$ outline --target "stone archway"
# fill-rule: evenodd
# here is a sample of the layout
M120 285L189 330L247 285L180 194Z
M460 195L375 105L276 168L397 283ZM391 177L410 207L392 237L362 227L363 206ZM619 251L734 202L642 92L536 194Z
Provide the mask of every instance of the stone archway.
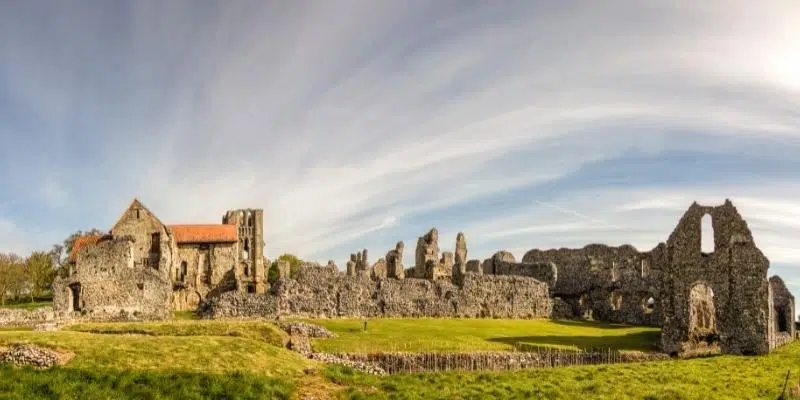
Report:
M702 281L694 284L690 290L689 301L689 335L691 340L698 342L706 342L710 344L717 340L717 328L716 313L714 301L714 294L712 288Z

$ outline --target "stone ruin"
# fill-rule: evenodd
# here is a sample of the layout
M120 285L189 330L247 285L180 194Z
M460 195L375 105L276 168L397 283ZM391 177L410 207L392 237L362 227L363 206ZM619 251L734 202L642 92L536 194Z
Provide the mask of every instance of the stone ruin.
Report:
M732 354L763 354L795 338L795 299L778 276L768 277L769 262L755 244L749 228L729 199L715 208L692 203L667 241L646 252L627 245L615 247L594 243L578 249L529 250L519 261L508 251L499 251L486 260L469 260L465 235L457 234L454 252L440 252L438 231L434 228L418 239L413 267L403 269L404 242L399 242L372 266L366 250L352 254L342 274L332 261L325 266L307 262L291 277L288 263L278 262L278 280L270 286L259 274L266 274L247 259L264 253L247 245L262 238L262 222L257 219L253 227L240 221L252 221L244 211L230 211L222 222L232 224L232 236L222 236L219 243L194 243L190 237L199 237L198 229L170 228L152 218L139 220L140 204L136 201L109 237L78 251L74 274L54 283L54 308L57 315L94 320L165 318L173 309L184 309L186 287L198 290L202 312L210 318L253 318L285 316L334 317L402 317L553 318L583 319L661 327L660 347L669 354L712 348ZM701 248L701 220L711 217L714 251L705 254ZM189 271L173 268L182 259L192 260ZM137 262L149 248L152 262ZM235 267L226 272L220 263L234 262ZM214 226L211 232L227 232L227 227ZM152 228L159 232L136 235ZM157 266L170 265L163 273ZM162 234L169 240L158 244Z

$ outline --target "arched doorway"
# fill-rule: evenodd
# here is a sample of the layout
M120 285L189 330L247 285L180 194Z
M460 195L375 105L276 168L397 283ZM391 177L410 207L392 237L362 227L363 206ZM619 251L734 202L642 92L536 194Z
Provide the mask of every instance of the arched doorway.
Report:
M697 342L704 342L711 344L717 340L717 329L713 290L706 283L698 282L691 287L689 299L689 335L691 339Z
M71 301L72 311L80 312L81 310L80 294L81 290L81 283L74 283L69 285L70 292L71 296Z

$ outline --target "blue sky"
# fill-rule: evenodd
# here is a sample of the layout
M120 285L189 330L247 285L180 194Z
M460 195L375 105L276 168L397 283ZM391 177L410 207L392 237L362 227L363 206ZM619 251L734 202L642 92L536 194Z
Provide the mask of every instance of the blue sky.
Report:
M685 2L589 1L426 2L331 1L327 2L211 1L33 1L0 4L0 243L0 251L24 252L52 245L77 229L109 228L135 195L167 223L219 222L225 210L242 207L264 208L268 257L289 251L311 260L345 262L350 252L367 247L374 262L399 240L406 241L406 265L412 262L415 239L434 225L441 231L441 249L453 251L457 231L465 232L471 258L484 258L503 248L520 257L530 248L579 247L589 243L631 244L644 251L665 240L691 201L714 205L729 197L748 221L758 245L796 293L800 293L800 35L800 3L794 0Z

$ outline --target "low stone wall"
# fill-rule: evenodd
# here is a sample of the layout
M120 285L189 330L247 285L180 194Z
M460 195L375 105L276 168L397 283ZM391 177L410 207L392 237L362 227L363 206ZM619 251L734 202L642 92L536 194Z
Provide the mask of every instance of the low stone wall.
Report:
M551 316L552 300L548 297L548 285L532 278L516 276L490 276L467 273L459 286L448 280L404 279L371 279L367 277L348 276L338 273L335 268L304 266L299 271L296 279L279 279L266 294L250 294L238 292L228 292L209 300L204 314L211 318L256 318L286 316L317 317L450 317L483 318L546 318Z
M537 368L547 368L578 365L593 365L668 360L669 356L663 353L621 352L611 350L581 351L553 350L549 351L523 352L506 352L502 351L457 353L442 352L428 353L409 353L405 352L361 354L342 354L324 355L317 353L311 358L322 359L344 360L355 363L371 365L390 374L402 373L435 372L459 370L468 371L504 371Z
M0 327L22 327L31 328L44 323L53 322L55 319L55 313L51 307L41 307L32 310L14 309L0 309Z

